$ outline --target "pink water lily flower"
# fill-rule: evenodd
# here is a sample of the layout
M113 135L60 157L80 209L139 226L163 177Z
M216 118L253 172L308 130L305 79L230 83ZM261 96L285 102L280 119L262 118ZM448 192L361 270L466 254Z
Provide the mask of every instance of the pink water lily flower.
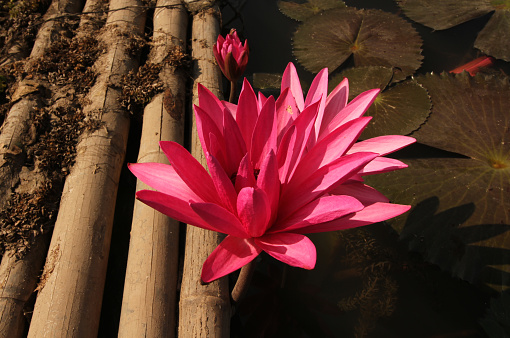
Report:
M214 55L221 70L227 79L233 82L237 81L241 76L243 74L248 62L249 50L247 39L244 44L242 44L235 29L232 29L228 35L224 38L223 36L219 35L216 43L213 48Z
M278 99L256 95L248 82L244 81L238 105L222 102L203 86L199 86L199 106L195 106L198 133L207 162L209 173L180 144L162 141L160 145L172 165L153 163L131 164L129 168L141 180L156 190L142 190L137 193L137 198L148 205L177 220L206 229L220 232L228 235L204 262L201 279L206 283L228 274L249 263L263 251L289 265L309 269L315 267L316 257L315 247L305 234L354 228L386 220L401 214L410 208L405 205L391 204L385 196L363 183L363 176L407 167L403 162L382 157L415 141L412 137L400 136L385 136L354 143L371 118L362 116L377 95L378 90L367 91L347 104L348 84L346 80L327 96L327 70L319 72L304 100L294 65L289 64L283 77L282 92Z

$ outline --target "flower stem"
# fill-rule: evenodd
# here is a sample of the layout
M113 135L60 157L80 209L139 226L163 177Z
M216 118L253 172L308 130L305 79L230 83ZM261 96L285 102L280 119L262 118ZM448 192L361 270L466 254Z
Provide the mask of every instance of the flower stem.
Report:
M229 101L230 103L234 103L235 96L236 90L236 83L235 81L231 81L230 86L230 94Z
M242 299L245 295L247 291L255 269L255 260L242 267L236 283L232 291L231 297L234 305L238 305Z

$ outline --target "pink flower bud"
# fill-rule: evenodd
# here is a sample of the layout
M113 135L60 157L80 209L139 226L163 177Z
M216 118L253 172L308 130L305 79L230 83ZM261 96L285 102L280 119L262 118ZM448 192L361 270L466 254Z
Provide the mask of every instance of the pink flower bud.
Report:
M227 79L234 82L240 78L246 67L248 60L249 50L247 41L246 40L243 46L234 28L225 38L222 35L218 36L217 42L214 46L213 50L218 64L221 70Z

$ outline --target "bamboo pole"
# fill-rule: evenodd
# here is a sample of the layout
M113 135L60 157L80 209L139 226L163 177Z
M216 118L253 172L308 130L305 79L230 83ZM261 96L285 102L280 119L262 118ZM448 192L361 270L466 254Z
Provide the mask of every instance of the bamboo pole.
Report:
M135 201L122 307L119 328L119 337L174 337L176 332L176 304L178 261L179 223L138 201ZM188 14L180 0L158 0L157 7L170 6L165 8L156 8L154 15L154 23L153 46L149 55L148 63L163 64L160 77L165 84L166 91L157 94L144 110L143 127L137 163L150 162L169 163L157 142L163 140L183 143L184 123L185 77L183 71L164 60L169 56L179 57L178 54L185 51ZM137 190L150 188L138 180Z
M104 0L87 0L83 8L82 13L83 13L80 19L79 28L77 35L79 37L84 34L90 31L98 29L100 25L97 23L102 21L102 14L98 13L103 9L107 10L107 3L104 2Z
M22 337L24 332L25 324L24 307L27 302L34 291L41 270L44 263L48 242L46 238L40 238L31 248L25 257L21 260L11 251L6 252L2 258L2 262L0 266L0 338L13 338ZM46 234L40 237L49 237Z
M90 104L84 107L84 112L101 120L103 124L101 128L82 136L78 145L75 163L65 183L58 215L53 234L28 335L28 337L96 337L98 331L100 312L108 258L117 188L126 148L129 125L129 116L121 107L118 99L121 95L120 84L122 77L137 66L137 61L129 47L133 37L143 35L145 16L141 1L133 0L112 0L106 25L100 37L107 47L106 53L98 59L95 66L99 76L87 97Z
M0 265L0 338L14 338L21 337L24 331L25 324L24 307L34 290L43 265L49 242L49 236L45 234L39 237L31 247L26 256L22 258L17 257L15 250L9 250L4 253ZM28 82L23 82L18 85L18 89L14 97L20 99L12 107L2 127L0 137L0 144L2 148L0 155L1 168L0 173L2 184L0 193L3 204L10 197L11 189L16 185L18 191L22 189L26 192L33 192L45 182L45 177L36 169L28 175L38 178L31 181L23 181L19 183L19 176L24 157L22 153L14 150L22 148L22 141L31 123L30 116L33 111L42 105L38 90L43 84L35 80ZM77 13L82 5L81 1L72 0L70 1L53 1L44 17L44 22L36 38L29 62L33 62L44 55L51 45L55 37L62 32L63 28L54 18L67 13Z
M222 278L207 285L202 285L200 280L202 265L207 257L221 241L222 237L218 233L197 228L192 226L188 226L186 236L186 243L184 267L179 308L179 337L230 337L230 305L227 278ZM201 83L218 96L221 96L221 74L214 57L212 49L219 33L219 13L216 7L210 7L202 10L193 16L192 31L192 56L194 60L194 72L195 76L193 90L193 103L198 105L197 84ZM193 122L191 152L204 166L206 163L196 131L196 122L193 117ZM197 1L189 1L195 5Z
M44 84L40 79L29 79L27 78L17 84L16 89L10 100L13 104L8 113L0 130L0 208L10 193L10 188L17 184L17 176L24 160L23 145L23 140L30 125L30 114L43 105L42 102L40 92ZM55 18L67 13L78 13L83 5L83 0L54 0L43 17L44 22L39 30L25 68L28 71L33 63L38 61L39 58L43 57L55 39L63 30L63 26L60 20L55 20Z

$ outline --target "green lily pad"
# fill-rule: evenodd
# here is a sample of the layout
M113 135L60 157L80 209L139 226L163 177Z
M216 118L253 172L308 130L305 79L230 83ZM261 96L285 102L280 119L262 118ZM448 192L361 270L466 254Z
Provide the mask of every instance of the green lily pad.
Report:
M337 8L312 17L299 26L293 37L294 44L293 51L298 61L307 69L312 72L317 72L326 67L332 72L348 59L352 54L355 66L367 66L374 65L400 68L404 77L412 74L420 67L422 58L421 51L422 40L411 24L396 15L378 10L359 10L352 8Z
M354 97L367 90L375 88L380 88L381 92L378 96L365 115L374 117L361 136L362 139L391 134L407 135L418 129L423 124L430 113L431 109L431 103L426 89L412 79L400 83L392 84L394 72L391 68L378 66L370 67L357 67L348 69L333 77L330 83L330 91L346 76L349 80L349 99L353 99Z
M303 3L299 3L294 1L278 1L278 7L283 14L297 21L303 21L326 10L342 7L346 7L345 3L340 0L308 0Z
M414 134L419 142L464 155L468 158L444 158L410 159L405 161L410 167L400 171L367 177L367 183L382 191L395 203L411 204L413 208L409 214L400 216L391 221L392 226L400 233L401 239L407 241L411 249L422 253L427 260L436 264L456 276L472 282L482 281L498 289L510 286L510 208L510 116L507 111L510 104L508 80L478 76L472 78L466 74L437 76L431 74L417 79L429 91L433 105L432 113L425 124Z
M474 45L483 52L496 58L510 61L510 46L507 42L510 38L510 1L506 0L400 0L396 2L402 9L405 15L417 22L437 30L447 29L487 14L495 10L495 12L485 27L479 34Z

